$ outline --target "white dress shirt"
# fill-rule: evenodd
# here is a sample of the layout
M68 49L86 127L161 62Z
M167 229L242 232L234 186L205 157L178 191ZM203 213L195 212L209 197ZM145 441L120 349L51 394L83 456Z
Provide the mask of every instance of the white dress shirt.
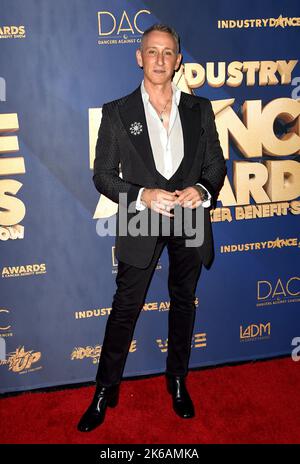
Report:
M149 99L149 95L144 87L144 79L141 84L141 91L150 141L156 168L159 173L168 180L172 177L179 167L184 155L184 145L182 127L178 107L180 101L181 91L173 82L171 83L173 92L168 131L164 126L152 104ZM136 206L136 210L143 210L146 206L141 203L141 196L144 188L141 188L137 197ZM205 187L198 183L201 187L207 191L209 197L206 201L202 203L203 207L209 207L211 203L211 196Z

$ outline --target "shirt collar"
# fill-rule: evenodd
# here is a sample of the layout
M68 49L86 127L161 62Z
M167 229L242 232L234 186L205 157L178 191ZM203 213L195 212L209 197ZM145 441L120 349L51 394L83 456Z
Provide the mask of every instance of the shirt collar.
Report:
M175 82L171 81L171 84L173 92L173 102L174 100L177 106L178 106L180 101L181 91L174 83ZM149 102L149 95L146 90L144 84L144 79L141 84L141 91L142 97L144 102Z

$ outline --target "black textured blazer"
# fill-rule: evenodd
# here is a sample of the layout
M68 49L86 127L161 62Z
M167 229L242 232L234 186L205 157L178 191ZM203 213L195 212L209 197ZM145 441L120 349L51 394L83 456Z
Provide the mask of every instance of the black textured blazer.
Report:
M117 225L121 206L126 206L136 200L140 187L156 188L156 170L149 137L140 86L135 91L126 96L103 105L102 112L102 120L99 128L94 165L93 181L97 190L119 205L117 216ZM181 92L180 102L178 107L182 126L184 142L184 159L183 188L194 185L198 182L205 186L212 196L212 204L215 204L226 173L226 167L215 124L214 115L210 101L206 98L196 96ZM117 259L140 268L147 267L153 255L157 237L153 236L120 236L117 226L116 247L116 253ZM208 267L213 257L213 243L209 208L204 208L205 231L204 243L197 251L201 253L204 264ZM119 204L119 193L127 193L127 205ZM132 124L138 122L143 131L134 132ZM141 213L137 211L128 214L128 222L134 214ZM122 179L118 174L121 165ZM144 214L149 214L149 210L145 209Z

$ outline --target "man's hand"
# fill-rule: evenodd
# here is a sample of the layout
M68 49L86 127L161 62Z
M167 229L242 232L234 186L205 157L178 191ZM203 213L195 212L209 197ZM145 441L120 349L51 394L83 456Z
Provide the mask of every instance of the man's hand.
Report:
M183 207L187 207L192 209L196 208L202 204L203 200L201 189L200 187L195 185L196 186L191 186L186 188L182 190L175 190L175 192L177 196L177 204L179 204Z
M170 213L170 210L174 208L175 204L178 204L177 200L177 196L175 192L171 192L160 189L151 189L145 188L142 193L141 198L142 203L146 206L163 215L170 217L174 217L174 214Z

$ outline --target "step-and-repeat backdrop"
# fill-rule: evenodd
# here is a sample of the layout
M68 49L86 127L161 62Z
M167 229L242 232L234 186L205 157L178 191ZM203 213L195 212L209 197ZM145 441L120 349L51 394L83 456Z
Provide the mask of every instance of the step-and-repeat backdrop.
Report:
M300 72L299 57L300 23L298 1L239 2L180 0L151 1L97 0L1 0L0 25L0 308L0 393L94 380L107 320L110 313L117 269L113 236L103 234L104 228L112 229L117 206L97 192L92 181L94 152L103 103L130 93L142 80L142 70L136 65L135 54L143 31L155 22L170 23L181 35L183 62L174 79L182 91L211 98L228 172L217 206L211 213L215 242L215 261L210 270L203 269L197 290L196 319L191 349L190 368L291 354L294 339L300 336L300 276L299 272L300 154ZM162 372L166 369L169 298L167 287L168 258L165 250L159 261L134 333L123 377Z

